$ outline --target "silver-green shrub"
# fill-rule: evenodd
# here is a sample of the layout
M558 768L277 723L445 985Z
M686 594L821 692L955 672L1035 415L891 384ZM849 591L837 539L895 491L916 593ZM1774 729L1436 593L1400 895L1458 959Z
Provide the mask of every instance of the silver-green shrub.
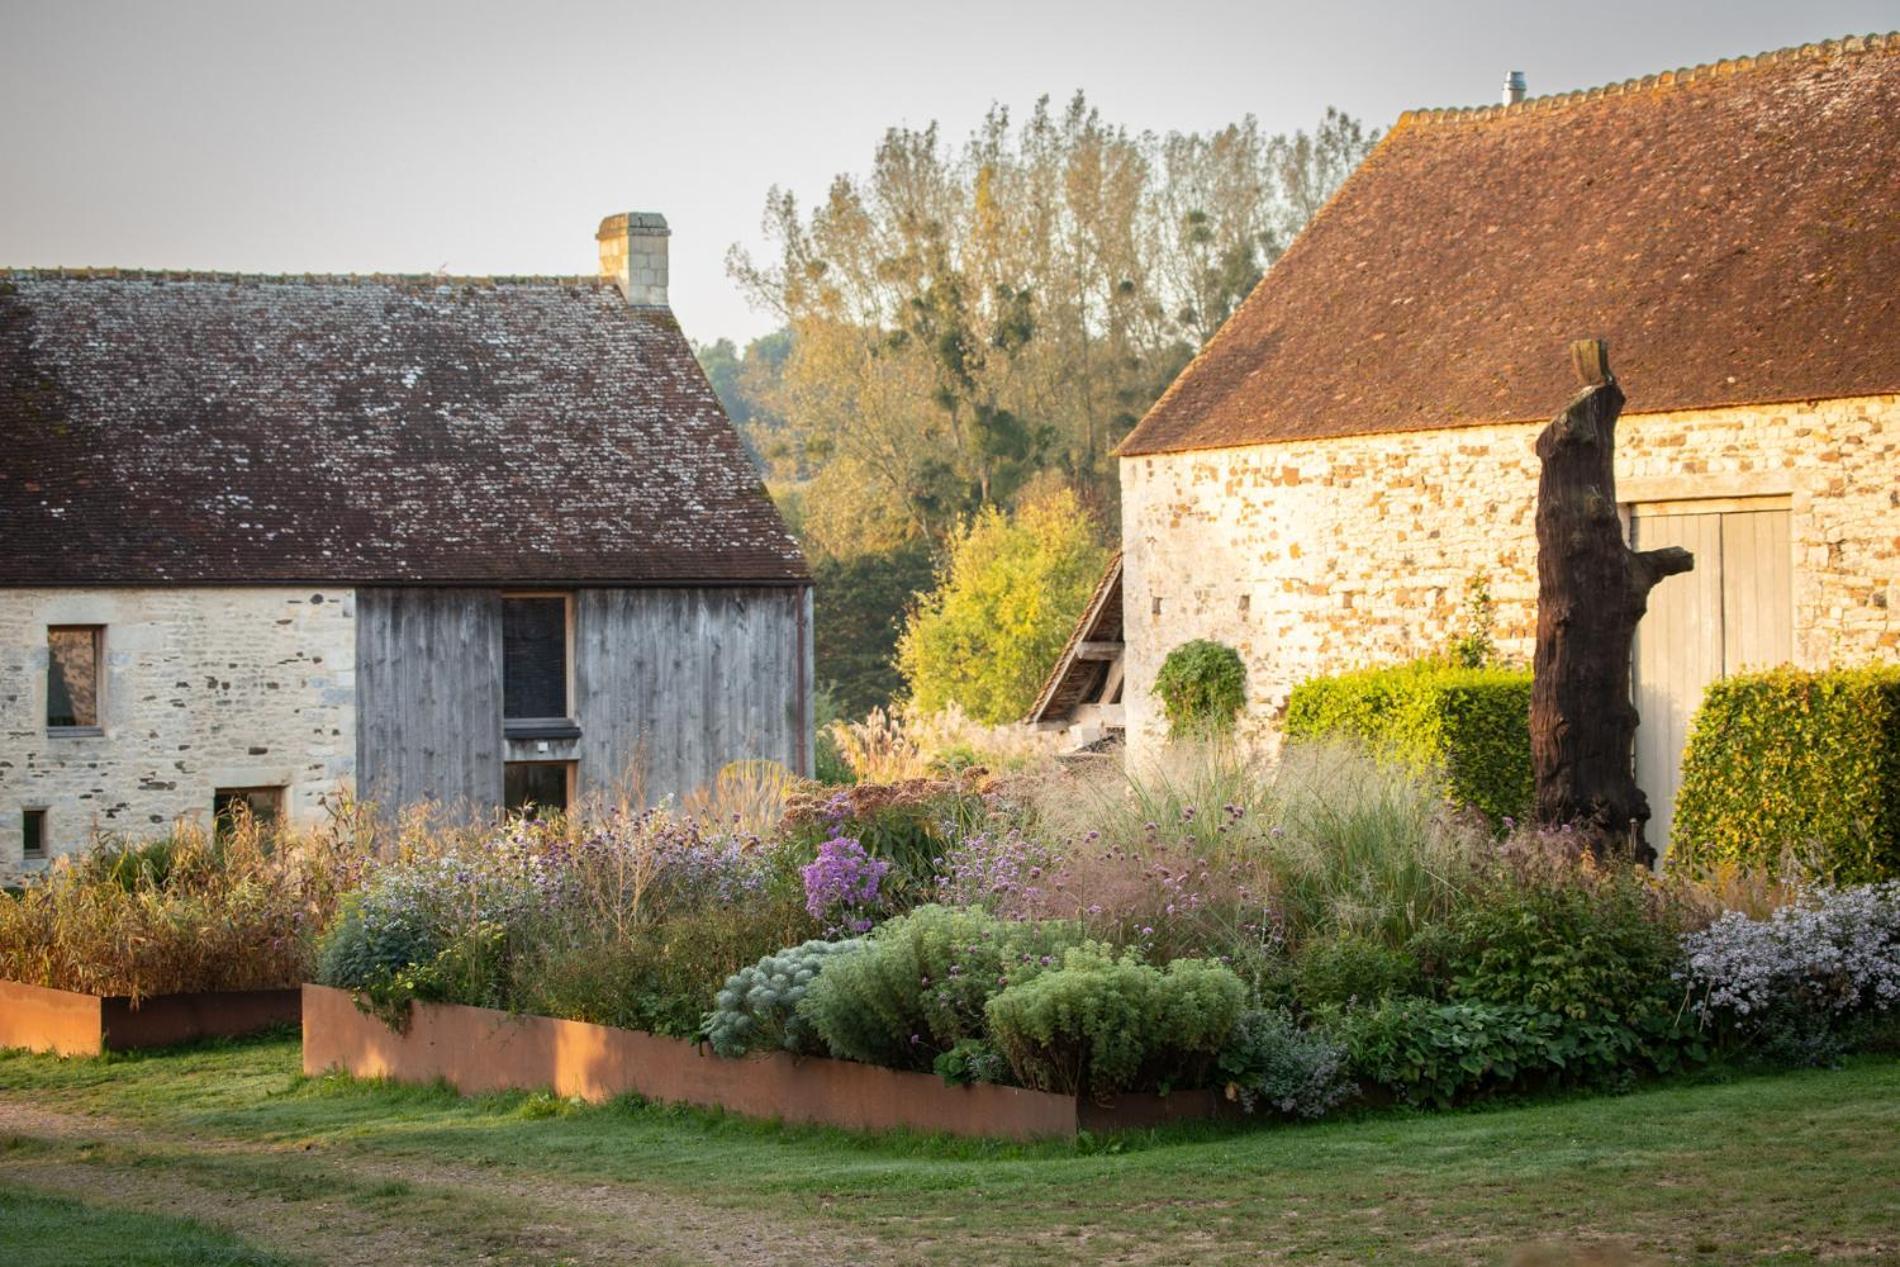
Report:
M801 1054L822 1054L826 1047L814 1028L799 1012L800 1004L826 964L863 948L863 937L837 941L815 940L763 957L758 963L731 975L715 998L715 1007L706 1018L704 1034L716 1053L734 1058L753 1051L779 1049Z

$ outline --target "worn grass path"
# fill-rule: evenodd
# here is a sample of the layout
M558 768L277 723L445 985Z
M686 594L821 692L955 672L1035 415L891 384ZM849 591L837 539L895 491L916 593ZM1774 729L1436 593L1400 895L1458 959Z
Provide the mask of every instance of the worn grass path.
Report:
M37 1207L0 1222L0 1262L116 1261L48 1256L49 1209L82 1209L105 1230L145 1223L186 1262L375 1264L566 1263L1519 1262L1900 1263L1900 1062L1869 1058L1843 1069L1661 1087L1619 1097L1580 1098L1448 1115L1388 1114L1300 1128L1182 1128L1116 1140L1027 1147L788 1129L630 1103L580 1109L539 1095L461 1099L443 1091L299 1077L295 1043L275 1041L87 1062L0 1054L0 1189Z

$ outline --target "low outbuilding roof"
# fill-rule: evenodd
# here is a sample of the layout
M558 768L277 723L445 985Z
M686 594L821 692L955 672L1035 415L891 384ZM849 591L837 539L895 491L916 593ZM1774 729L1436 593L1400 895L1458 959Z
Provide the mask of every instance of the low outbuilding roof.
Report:
M801 583L807 566L668 310L628 306L612 282L592 278L296 277L37 270L0 273L0 585L148 583Z
M1575 338L1607 337L1634 413L1900 392L1900 34L1832 41L1506 106L1414 112L1401 119L1120 447L1121 456L1548 418L1574 390L1563 349Z

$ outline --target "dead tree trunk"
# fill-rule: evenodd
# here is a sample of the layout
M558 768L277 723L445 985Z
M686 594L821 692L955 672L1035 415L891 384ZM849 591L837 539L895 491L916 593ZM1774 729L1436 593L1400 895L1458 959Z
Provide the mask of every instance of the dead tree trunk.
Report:
M1656 856L1643 837L1650 809L1633 773L1633 745L1638 718L1630 697L1631 652L1636 625L1646 611L1649 590L1665 577L1693 569L1693 556L1679 547L1634 553L1625 545L1614 487L1614 428L1625 398L1609 368L1606 342L1590 339L1571 344L1572 363L1585 387L1539 436L1535 449L1542 464L1537 511L1539 602L1531 712L1531 735L1537 821L1546 826L1573 826L1583 831L1597 856L1628 851L1645 864Z

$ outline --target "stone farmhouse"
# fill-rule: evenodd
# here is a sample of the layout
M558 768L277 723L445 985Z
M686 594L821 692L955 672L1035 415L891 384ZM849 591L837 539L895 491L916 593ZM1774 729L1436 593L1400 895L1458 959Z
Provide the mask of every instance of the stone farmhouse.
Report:
M1618 430L1618 498L1637 546L1686 545L1697 566L1653 592L1635 664L1639 776L1666 834L1686 727L1708 681L1749 666L1848 664L1900 658L1900 34L1808 45L1560 96L1406 114L1120 447L1125 720L1131 759L1150 753L1166 731L1152 683L1167 652L1191 638L1213 638L1237 648L1250 672L1246 732L1271 744L1291 687L1308 676L1412 658L1445 645L1471 577L1488 576L1504 652L1528 658L1535 626L1534 436L1576 390L1565 351L1572 338L1605 337L1629 402Z
M0 873L83 847L98 832L142 836L243 803L262 815L312 820L345 788L387 810L427 800L470 811L687 792L737 758L769 758L801 772L810 767L811 599L809 572L667 306L667 224L638 212L601 223L599 276L562 278L288 277L46 270L0 272Z

